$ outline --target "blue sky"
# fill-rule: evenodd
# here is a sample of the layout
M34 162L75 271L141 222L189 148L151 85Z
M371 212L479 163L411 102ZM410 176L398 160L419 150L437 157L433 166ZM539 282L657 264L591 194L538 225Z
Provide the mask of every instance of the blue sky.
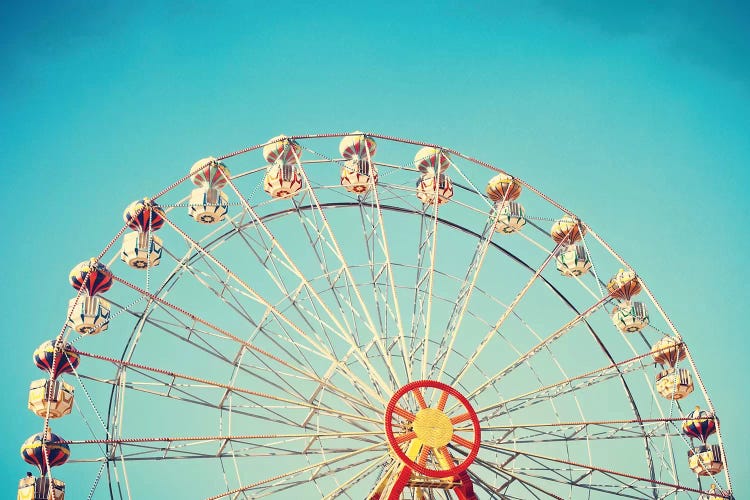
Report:
M580 2L537 1L519 5L514 2L384 2L364 4L142 2L135 6L118 3L82 2L6 6L1 17L0 56L5 70L0 85L0 154L5 161L5 244L2 248L7 360L1 422L8 431L0 452L1 480L10 490L26 469L16 449L35 429L24 408L28 381L37 375L29 360L35 346L57 333L62 316L59 295L68 296L67 269L100 249L116 229L124 205L177 179L195 159L238 149L283 132L288 134L366 130L443 144L512 171L582 216L639 271L686 338L720 416L738 498L750 491L750 445L743 426L749 407L738 382L748 377L747 304L750 289L746 264L750 143L750 46L746 32L750 11L741 2L628 2L616 7Z

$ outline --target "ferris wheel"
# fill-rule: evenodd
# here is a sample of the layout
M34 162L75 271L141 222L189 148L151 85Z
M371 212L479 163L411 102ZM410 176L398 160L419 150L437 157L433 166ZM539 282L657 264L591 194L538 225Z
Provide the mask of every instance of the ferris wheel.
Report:
M36 365L49 375L31 383L28 408L43 421L21 448L23 458L40 469L19 481L18 499L108 498L375 499L678 498L734 498L716 411L684 340L642 279L583 219L517 176L446 147L371 133L341 134L281 136L231 154L205 158L177 173L178 181L126 207L123 226L98 255L75 266L70 274L72 292L59 333L33 351Z

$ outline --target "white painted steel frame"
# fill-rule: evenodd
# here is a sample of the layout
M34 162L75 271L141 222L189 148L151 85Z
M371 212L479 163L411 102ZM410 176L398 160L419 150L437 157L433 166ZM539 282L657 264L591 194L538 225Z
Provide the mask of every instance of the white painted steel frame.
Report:
M533 274L463 362L449 382L457 387L480 360L485 349L537 281L549 286L576 315L529 350L513 349L520 354L511 364L486 374L486 381L469 390L466 397L476 402L500 380L522 365L537 373L531 362L541 352L554 353L553 343L583 324L599 343L609 364L591 372L566 377L553 384L540 384L538 388L477 409L486 433L503 431L502 436L482 442L482 449L508 458L500 462L489 461L480 454L471 473L478 490L514 498L507 490L514 483L520 484L524 493L537 498L560 498L547 483L621 496L640 494L656 499L701 489L679 484L672 440L684 440L678 428L683 411L673 403L661 420L642 419L625 377L635 371L649 378L647 353L626 341L634 357L617 363L586 319L610 302L597 279L600 292L591 306L580 312L542 275L558 249L546 250L543 262L534 269L492 240L497 215L487 214L485 227L478 233L442 217L437 190L431 204L414 209L414 190L372 180L367 193L345 202L323 202L317 194L338 188L317 184L308 167L341 166L341 159L324 157L302 142L347 134L293 137L320 159L307 161L292 153L305 187L291 208L265 214L234 183L261 170L251 169L226 179L242 210L199 241L168 216L165 222L189 247L181 258L166 249L162 261L172 257L177 267L152 293L152 269L147 269L145 289L130 287L141 295L129 305L112 303L120 320L132 316L136 325L121 358L101 359L117 366L117 376L109 380L75 373L84 391L87 384L109 384L112 388L106 439L87 441L107 447L105 455L71 462L99 461L109 470L111 498L131 498L126 462L133 461L196 458L230 460L240 481L238 460L275 454L323 456L305 467L218 493L211 498L247 496L260 499L333 477L335 486L323 496L331 499L369 478L389 458L382 431L375 429L381 409L395 389L416 378L410 358L419 357L419 377L444 378L464 317L476 318L469 307L473 293L484 293L476 286L488 252L502 251ZM211 408L231 418L271 418L281 425L296 426L304 432L247 437L222 436L194 441L222 441L218 451L191 450L176 437L147 444L130 441L120 432L128 390ZM614 379L620 380L636 418L617 421L554 422L492 425L493 420L539 403L554 403L555 399ZM130 361L145 326L158 329L234 368L229 383L169 372L166 367L139 366ZM171 289L189 276L252 326L250 338L282 329L288 343L274 342L285 360L257 349L249 342L202 319L199 311L184 312L167 301ZM569 458L552 457L522 449L524 444L629 439L644 439L650 478L638 477L594 464L589 447L587 465ZM442 297L434 286L440 273L437 252L442 230L459 229L476 247L455 298ZM415 266L416 281L409 289L395 279L403 264L393 261L383 211L412 215L422 220ZM274 304L212 253L230 238L244 242L247 252L267 269L269 279L285 298ZM326 214L337 209L359 209L371 281L357 281L339 242L341 229L331 225ZM322 272L317 276L306 275L270 228L269 222L297 215ZM434 301L453 303L446 327L438 339L431 338ZM278 394L251 393L233 383L241 374L278 389ZM451 164L469 187L454 182L457 191L471 192L486 205L490 205L456 163ZM323 414L338 416L357 431L340 431L318 421ZM398 299L407 291L414 295L414 307L408 328ZM587 225L588 234L625 267L627 263ZM681 336L643 282L644 290L678 340ZM490 175L500 170L449 149L441 148L470 164L483 166ZM534 463L554 476L546 476L512 465L522 459ZM710 410L714 410L688 349L687 359ZM283 414L291 408L308 408L307 416L297 423ZM375 162L368 149L367 156L372 165L413 173L413 167ZM262 306L265 312L259 320L243 306L243 299ZM238 342L234 357L225 355L216 340ZM302 393L292 382L296 377L316 385L311 394ZM522 180L523 187L569 215L564 208ZM327 360L329 369L320 374L306 356ZM345 438L358 442L361 448L337 447L335 440ZM416 145L427 144L372 134L377 139ZM348 379L356 394L336 384L334 376ZM221 390L214 399L199 395L208 386ZM344 355L335 352L335 338L350 346ZM383 334L389 321L397 326L396 338ZM367 287L372 293L375 315L363 295ZM657 479L652 454L657 453L662 468ZM351 463L345 461L372 452L378 456ZM323 406L321 394L335 398L335 406ZM653 449L650 439L664 438L663 449ZM381 191L403 203L381 202ZM728 467L723 474L726 489L732 489ZM259 149L263 144L223 157L228 158ZM355 367L365 368L369 381L356 374ZM186 176L158 194L165 194L185 180ZM285 371L273 371L278 361L285 361ZM387 368L384 374L374 365L374 358ZM256 362L268 368L268 373L258 373ZM277 410L262 399L280 403ZM276 442L270 445L255 443L267 439ZM133 308L146 301L141 313ZM525 234L526 240L545 248ZM587 468L580 476L573 469ZM659 480L666 473L673 481ZM432 348L436 354L428 367Z

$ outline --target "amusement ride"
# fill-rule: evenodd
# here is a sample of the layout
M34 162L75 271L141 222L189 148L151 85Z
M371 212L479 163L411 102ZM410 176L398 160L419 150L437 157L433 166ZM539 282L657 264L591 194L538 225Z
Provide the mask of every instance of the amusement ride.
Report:
M176 182L126 206L119 230L97 255L74 266L68 277L73 289L58 330L32 353L35 365L45 374L30 384L28 406L40 423L21 447L22 458L39 470L20 479L17 499L124 498L184 497L213 499L509 499L546 498L730 499L732 486L716 412L691 355L689 340L684 339L640 276L586 221L512 173L443 146L370 133L280 136L233 153L201 159L178 173ZM89 489L71 491L72 477L87 478Z

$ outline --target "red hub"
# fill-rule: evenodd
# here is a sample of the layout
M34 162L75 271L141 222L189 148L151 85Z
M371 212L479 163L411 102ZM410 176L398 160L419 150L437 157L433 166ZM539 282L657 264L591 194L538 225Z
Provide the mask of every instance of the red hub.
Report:
M390 400L385 413L385 428L388 441L392 450L408 468L429 477L440 478L455 476L466 470L476 457L479 450L481 429L477 415L467 399L455 389L443 383L430 380L422 380L408 383L396 392ZM467 449L467 455L457 464L448 448L448 444Z

